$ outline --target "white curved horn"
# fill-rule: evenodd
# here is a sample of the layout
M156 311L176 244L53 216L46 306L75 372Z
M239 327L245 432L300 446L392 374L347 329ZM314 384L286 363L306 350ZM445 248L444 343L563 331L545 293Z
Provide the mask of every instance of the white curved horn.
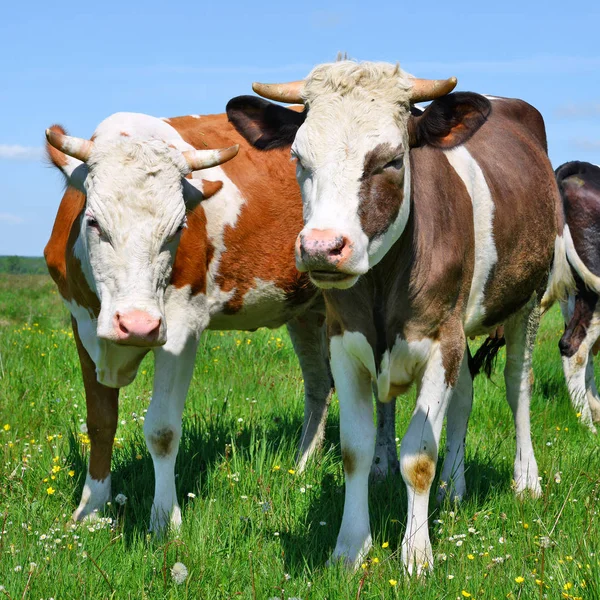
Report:
M239 150L239 145L237 145L222 149L207 149L184 151L183 154L189 167L190 171L194 171L217 166L235 157Z
M90 140L69 136L53 129L47 129L45 133L48 142L51 146L64 153L83 162L88 160L95 144Z
M451 92L457 85L457 77L451 77L444 80L434 80L414 78L411 93L411 103L428 101L441 97Z
M294 81L294 82L274 84L267 84L255 82L252 85L253 91L264 98L281 102L296 104L303 104L305 100L301 97L304 85L304 80Z

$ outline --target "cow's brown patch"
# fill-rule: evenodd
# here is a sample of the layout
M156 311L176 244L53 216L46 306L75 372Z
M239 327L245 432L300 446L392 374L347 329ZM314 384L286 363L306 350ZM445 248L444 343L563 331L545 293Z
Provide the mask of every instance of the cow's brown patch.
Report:
M424 494L428 493L433 481L435 475L436 463L433 457L425 453L421 453L417 457L412 459L408 463L403 469L403 474L417 494Z
M390 144L386 143L377 146L366 154L363 165L363 171L359 191L359 214L362 230L370 240L385 233L397 217L403 198L404 167L402 163L403 157L402 147L393 148ZM397 161L392 165L385 168L391 161Z
M213 181L202 179L202 194L204 199L208 199L221 190L223 186L223 182L219 181Z
M150 443L155 453L159 457L163 457L173 453L173 445L174 433L172 429L168 427L152 432L148 437Z
M346 448L342 448L342 457L345 475L348 477L353 475L355 471L356 467L356 457L354 453Z
M121 131L120 134L121 137L130 137L130 134L124 131Z
M241 210L236 225L225 229L224 236L225 251L221 254L219 272L215 281L223 292L235 291L224 309L227 314L234 314L243 308L245 294L256 285L256 279L272 282L284 292L291 305L302 305L311 300L317 292L306 274L300 274L295 267L295 240L302 227L302 203L295 175L295 168L289 157L289 148L272 150L266 154L252 147L227 120L225 115L206 115L201 121L188 117L172 118L171 123L188 143L196 147L220 148L240 144L240 152L235 159L220 166L240 190L246 201ZM188 246L190 235L182 238L178 253L189 254Z

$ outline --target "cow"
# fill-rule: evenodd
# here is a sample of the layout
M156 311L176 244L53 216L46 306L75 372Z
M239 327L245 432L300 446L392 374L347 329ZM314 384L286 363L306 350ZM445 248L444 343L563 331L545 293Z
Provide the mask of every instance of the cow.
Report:
M90 141L69 136L59 125L47 130L49 159L64 174L67 184L45 252L46 264L72 317L72 325L83 376L87 407L87 430L91 444L88 469L80 503L72 515L75 521L93 517L111 497L111 455L117 423L119 389L134 380L142 358L151 350L155 357L155 373L152 397L143 428L155 470L155 492L149 529L159 533L182 522L176 494L174 468L181 432L182 410L192 375L199 337L205 329L253 329L286 324L302 369L305 389L305 415L297 461L301 470L322 440L332 385L327 356L323 302L319 291L294 266L294 241L302 226L301 199L288 151L274 151L267 157L249 145L237 132L224 114L160 119L143 114L117 113L100 123Z
M581 420L592 432L596 433L595 423L600 422L600 400L594 378L593 356L598 350L598 340L600 336L600 308L598 304L600 289L600 167L586 162L573 161L563 164L556 169L556 177L563 203L565 218L564 234L566 255L573 272L573 291L560 302L565 324L565 331L559 342L559 348L571 401Z
M368 474L374 443L371 385L383 402L417 382L417 405L400 447L400 465L408 496L407 527L402 543L402 559L410 574L432 568L433 556L428 530L428 497L435 475L442 424L447 414L448 445L441 475L442 486L457 499L464 494L464 441L472 400L472 383L466 359L466 336L485 334L503 323L507 352L505 375L507 399L514 415L516 438L514 483L517 493L541 494L530 431L531 359L542 299L547 306L564 291L564 245L560 199L547 153L544 123L539 111L519 99L491 98L467 92L452 93L457 79L424 80L411 77L396 64L342 61L316 66L305 80L286 84L254 84L254 91L271 100L305 104L306 111L290 119L260 118L269 111L256 109L264 101L247 95L231 101L229 108L246 116L233 123L256 146L272 149L291 147L303 201L304 227L296 240L296 264L323 293L326 305L331 367L340 403L341 448L345 478L345 501L341 527L331 559L357 567L372 545L368 506ZM411 115L411 105L433 99L422 115Z

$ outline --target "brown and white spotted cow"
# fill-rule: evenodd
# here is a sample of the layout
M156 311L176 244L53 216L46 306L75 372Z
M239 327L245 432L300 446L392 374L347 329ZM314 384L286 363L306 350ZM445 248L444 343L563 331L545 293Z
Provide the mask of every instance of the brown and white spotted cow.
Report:
M566 327L559 344L565 376L572 404L584 423L596 434L594 423L600 422L600 400L594 378L593 356L598 350L598 340L600 336L600 307L598 301L600 294L600 167L586 162L573 161L562 165L556 170L556 177L562 198L565 215L564 239L567 259L574 272L573 291L566 301L560 301Z
M332 384L328 363L322 297L316 288L294 266L294 242L302 226L300 195L288 151L273 151L268 157L251 147L227 120L226 115L190 116L162 120L142 114L118 113L100 123L91 141L67 136L58 125L47 132L49 158L65 174L68 183L45 254L48 267L70 312L84 379L87 404L87 424L91 445L88 473L80 504L72 516L80 520L101 508L111 497L110 469L112 449L117 423L119 389L133 381L143 356L152 349L155 356L154 392L144 425L146 441L154 463L156 485L150 526L154 531L181 522L175 487L174 468L181 432L182 410L192 375L199 336L206 329L249 329L287 325L301 365L305 384L305 416L298 458L300 469L322 440ZM235 144L242 147L237 159L224 163L236 154Z
M254 85L258 94L281 101L306 103L301 126L260 121L250 109L245 123L250 141L262 135L272 137L271 147L292 145L304 207L304 227L296 243L296 264L323 291L326 303L332 371L340 399L341 441L346 482L344 515L332 559L358 565L371 545L368 505L368 474L375 440L370 387L375 384L382 401L418 383L417 405L400 450L401 471L408 490L408 519L402 546L403 560L410 572L431 568L433 557L428 531L428 497L435 474L442 423L447 413L448 445L441 477L459 497L464 491L464 439L472 401L472 383L467 366L465 336L480 335L503 323L507 346L505 377L508 401L514 414L517 446L514 475L517 492L541 493L530 433L530 378L531 356L539 318L539 302L547 284L555 242L562 232L560 200L547 154L544 122L537 110L520 100L487 98L473 93L449 94L457 80L435 81L413 79L394 64L343 61L316 67L306 80L292 84ZM421 116L411 116L411 103L437 98ZM238 111L251 99L237 98Z

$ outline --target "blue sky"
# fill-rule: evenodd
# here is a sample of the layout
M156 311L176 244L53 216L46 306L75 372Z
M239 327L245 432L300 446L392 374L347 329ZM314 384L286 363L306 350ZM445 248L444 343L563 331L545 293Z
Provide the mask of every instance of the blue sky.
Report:
M89 137L99 122L116 111L136 111L158 116L222 112L228 98L251 92L250 82L300 79L316 64L333 60L340 49L356 59L397 62L418 77L459 77L458 89L523 98L541 110L546 122L553 166L574 159L600 163L600 46L598 42L600 2L584 0L573 4L552 1L463 3L413 2L237 2L126 0L91 3L33 1L4 3L0 28L0 254L42 255L62 193L62 177L45 163L41 150L45 128L58 121L76 136Z

